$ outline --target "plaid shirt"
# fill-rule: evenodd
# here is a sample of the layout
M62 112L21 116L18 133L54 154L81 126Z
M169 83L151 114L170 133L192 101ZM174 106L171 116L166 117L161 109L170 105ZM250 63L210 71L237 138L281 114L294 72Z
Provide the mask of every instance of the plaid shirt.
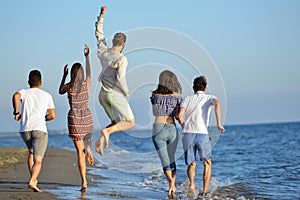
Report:
M155 116L169 116L174 117L176 113L176 109L177 105L179 107L182 100L182 97L180 96L176 96L158 95L152 95L150 98L152 105L154 105L153 114Z

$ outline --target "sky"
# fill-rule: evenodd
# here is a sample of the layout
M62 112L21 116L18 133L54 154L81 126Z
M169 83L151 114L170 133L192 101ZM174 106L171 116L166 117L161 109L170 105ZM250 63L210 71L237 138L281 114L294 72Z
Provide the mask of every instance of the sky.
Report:
M42 88L53 95L58 117L53 121L47 123L50 130L63 130L68 128L66 118L69 107L66 95L58 95L58 89L64 65L79 62L84 63L83 48L85 43L90 46L92 63L92 85L90 105L95 124L95 129L99 129L108 123L108 119L99 104L97 98L100 86L97 80L101 67L96 56L95 22L101 6L105 4L108 8L105 17L104 30L108 43L115 32L126 32L128 39L124 53L128 58L128 82L131 93L131 105L136 116L138 129L150 127L153 119L151 115L149 98L151 91L155 89L159 73L165 69L173 70L176 74L184 87L183 95L192 94L191 86L193 78L200 75L208 75L208 92L219 97L223 109L222 118L225 125L283 122L300 121L300 88L298 83L300 71L300 0L254 0L250 1L238 0L213 0L209 1L195 0L191 1L165 0L140 1L134 0L127 1L121 0L108 1L84 0L55 0L49 1L27 0L28 1L12 0L0 2L0 27L1 61L0 96L0 132L18 131L19 123L13 120L13 110L11 101L13 93L23 88L28 88L27 81L29 70L38 69L42 72L43 80Z

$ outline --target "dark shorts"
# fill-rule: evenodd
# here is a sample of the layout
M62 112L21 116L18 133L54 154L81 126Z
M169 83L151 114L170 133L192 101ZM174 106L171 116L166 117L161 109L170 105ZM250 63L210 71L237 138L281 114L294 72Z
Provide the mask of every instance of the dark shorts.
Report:
M47 133L40 131L29 131L25 132L20 132L20 134L24 141L26 145L29 150L33 149L33 156L43 158L47 147L48 139L48 133Z
M197 150L201 161L206 161L210 159L211 159L212 154L211 143L208 134L200 134L184 133L182 140L184 151L185 161L186 165L189 165L195 161L196 161L196 156Z

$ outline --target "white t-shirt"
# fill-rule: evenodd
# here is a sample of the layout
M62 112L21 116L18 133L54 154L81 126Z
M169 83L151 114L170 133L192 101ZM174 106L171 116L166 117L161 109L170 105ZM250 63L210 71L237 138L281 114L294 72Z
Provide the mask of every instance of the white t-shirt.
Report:
M190 96L185 97L180 106L181 107L185 108L186 119L185 120L185 125L182 131L184 133L208 134L209 117L213 99L217 99L215 96L206 94L202 91L198 91L197 93Z
M21 94L22 109L21 112L20 128L20 132L30 131L35 130L46 132L47 132L46 122L45 117L46 114L48 109L50 109L55 108L53 100L51 95L48 93L40 89L36 88L30 88L28 89L23 89L18 92Z

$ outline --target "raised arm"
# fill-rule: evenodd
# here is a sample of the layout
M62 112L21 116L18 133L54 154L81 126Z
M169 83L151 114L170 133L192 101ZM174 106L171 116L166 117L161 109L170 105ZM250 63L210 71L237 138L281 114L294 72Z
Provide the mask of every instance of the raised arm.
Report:
M84 53L86 61L86 80L88 88L88 90L90 90L91 76L90 60L89 59L89 49L88 45L85 44Z
M102 6L101 9L100 14L96 23L96 29L95 34L98 41L97 40L97 45L99 50L103 48L107 48L107 46L105 40L103 29L104 14L106 10L106 6Z
M100 11L100 15L98 15L102 18L104 18L104 15L107 8L106 6L102 6Z
M215 97L212 101L212 103L215 107L215 112L217 124L217 128L218 128L220 132L225 132L225 130L221 123L221 106L217 98L216 100Z
M61 95L66 93L67 92L69 88L68 84L65 84L65 81L68 74L68 65L67 63L64 67L63 77L62 78L59 89L59 94L61 94Z

